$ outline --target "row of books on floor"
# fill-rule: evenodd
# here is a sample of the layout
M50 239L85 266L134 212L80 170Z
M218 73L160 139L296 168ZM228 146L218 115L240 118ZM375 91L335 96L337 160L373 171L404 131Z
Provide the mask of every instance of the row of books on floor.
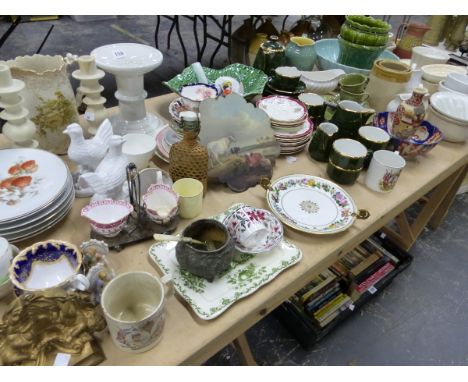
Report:
M381 285L389 283L394 276L409 265L412 259L409 254L393 246L386 239L374 235L340 258L326 270L318 275L309 283L281 306L274 312L287 327L291 327L298 337L304 337L305 332L300 328L314 326L317 332L322 331L353 312L356 308L362 305L369 296L376 294Z

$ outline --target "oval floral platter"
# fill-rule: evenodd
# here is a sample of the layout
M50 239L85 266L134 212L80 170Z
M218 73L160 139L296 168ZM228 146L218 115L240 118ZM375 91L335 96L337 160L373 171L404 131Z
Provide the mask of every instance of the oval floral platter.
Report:
M269 207L284 224L303 232L315 234L331 234L343 231L350 227L355 222L357 210L353 200L348 193L334 183L319 177L302 174L295 174L282 177L270 184L266 196Z

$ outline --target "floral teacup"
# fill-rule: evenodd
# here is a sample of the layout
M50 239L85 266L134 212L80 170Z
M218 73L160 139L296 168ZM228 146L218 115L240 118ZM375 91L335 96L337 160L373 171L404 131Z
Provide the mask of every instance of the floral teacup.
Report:
M269 251L279 244L283 236L283 229L282 225L276 217L268 211L261 209L245 206L236 210L223 221L226 226L236 245L236 249L242 252L253 253L260 253Z

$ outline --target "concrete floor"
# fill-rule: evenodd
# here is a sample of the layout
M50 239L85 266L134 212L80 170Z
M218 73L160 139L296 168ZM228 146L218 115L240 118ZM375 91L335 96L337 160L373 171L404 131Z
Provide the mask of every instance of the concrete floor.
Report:
M436 232L425 231L410 253L414 255L414 263L404 272L379 296L325 338L311 350L305 351L282 325L271 315L265 318L248 330L247 335L254 355L260 365L468 365L468 332L466 328L468 313L468 293L466 287L468 280L468 242L466 238L468 223L468 193L457 197L443 224ZM120 16L116 19L78 23L66 16L57 21L20 24L0 50L0 59L9 59L19 55L35 54L50 26L55 25L52 33L42 50L43 54L65 54L69 52L79 55L88 54L94 47L115 42L146 42L154 47L155 16ZM165 40L171 23L163 19L160 31L160 49L164 55L163 65L145 77L145 87L150 97L169 92L160 81L170 79L184 68L182 55L174 32L170 51L166 49ZM228 346L209 360L206 365L239 365L239 358L232 347ZM188 50L190 63L195 60L193 34L190 21L182 19L182 34ZM115 105L113 94L115 90L115 80L111 75L106 75L103 84L106 88L104 96L108 99L107 106ZM223 67L228 63L226 48L220 48L214 67ZM204 66L208 64L214 44L210 43L203 61ZM8 22L0 20L0 36L8 28ZM395 30L400 23L401 17L393 16L391 22ZM234 30L242 21L243 17L235 17ZM275 26L281 27L282 17L275 17ZM297 17L289 17L287 27L291 25ZM119 32L113 25L123 29L131 34ZM424 20L425 16L415 16L415 20Z

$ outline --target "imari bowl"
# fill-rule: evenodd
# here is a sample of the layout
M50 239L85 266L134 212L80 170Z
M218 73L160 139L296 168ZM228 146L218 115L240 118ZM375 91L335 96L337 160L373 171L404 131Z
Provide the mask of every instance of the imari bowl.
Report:
M283 237L283 227L281 222L269 211L262 209L246 206L233 211L231 215L227 216L223 223L233 239L237 250L244 253L257 254L270 251L280 243ZM259 237L258 241L253 245L249 245L242 241L241 236L247 232L252 223L261 225L265 230L266 234Z
M421 124L417 129L414 135L408 139L402 139L394 137L392 133L392 122L394 113L390 112L382 112L384 113L379 113L374 116L374 125L386 131L391 137L390 143L388 149L392 151L398 151L401 156L405 158L411 158L428 152L444 139L444 136L441 130L424 119Z
M42 292L53 288L64 287L75 279L79 271L82 264L82 254L76 246L70 243L54 240L39 242L21 251L13 260L10 269L10 278L15 287L22 292Z
M105 237L114 237L119 234L125 225L129 216L133 211L133 207L128 201L120 200L105 199L101 200L95 201L84 207L81 211L81 216L85 217L89 220L92 230Z

